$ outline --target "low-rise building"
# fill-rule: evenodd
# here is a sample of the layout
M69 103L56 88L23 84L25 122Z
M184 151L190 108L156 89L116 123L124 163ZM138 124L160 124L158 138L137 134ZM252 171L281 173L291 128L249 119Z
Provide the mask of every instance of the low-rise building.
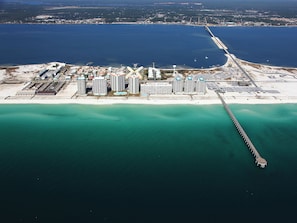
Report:
M172 94L172 84L167 82L147 82L149 83L141 84L140 90L141 88L141 92L143 95L160 94Z

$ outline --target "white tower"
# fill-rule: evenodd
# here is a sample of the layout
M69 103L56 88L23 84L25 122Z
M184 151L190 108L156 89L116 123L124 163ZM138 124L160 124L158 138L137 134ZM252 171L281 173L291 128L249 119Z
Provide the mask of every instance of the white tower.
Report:
M143 67L136 68L137 64L135 64L134 67L134 69L128 66L127 69L129 72L126 76L129 80L129 93L132 94L139 94L139 89L140 83L139 85L139 80L142 79L142 75L140 73L143 69Z
M125 90L125 74L120 73L116 74L114 74L114 73L110 75L111 81L111 90L117 92L119 92Z
M205 81L202 77L198 79L196 83L196 92L199 94L205 94L206 92L206 83Z
M107 82L105 78L101 76L97 77L96 76L93 80L93 85L92 90L94 95L107 95Z
M178 93L182 93L183 92L184 82L183 84L183 80L180 76L176 76L178 77L175 77L172 84L173 86L173 93L178 94Z
M176 65L173 65L173 76L177 75L176 74Z
M129 78L129 93L132 94L139 94L139 77L134 75L130 77Z
M84 76L83 75L77 78L77 85L78 89L77 94L81 95L85 95L86 93L86 80Z
M187 77L184 84L184 92L190 94L191 94L195 93L195 81L194 81L192 76L187 76Z

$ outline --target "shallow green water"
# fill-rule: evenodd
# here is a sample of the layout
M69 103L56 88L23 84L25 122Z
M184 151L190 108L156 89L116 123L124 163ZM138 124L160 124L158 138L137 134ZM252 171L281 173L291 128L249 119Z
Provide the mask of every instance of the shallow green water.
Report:
M0 222L175 222L220 221L224 220L246 222L256 219L263 220L290 220L296 217L295 210L297 206L297 162L297 105L230 105L231 108L261 154L268 162L268 167L263 170L256 167L252 156L241 139L221 105L200 106L179 105L175 106L121 105L103 106L69 105L0 105L0 121L1 147L0 151L1 207Z

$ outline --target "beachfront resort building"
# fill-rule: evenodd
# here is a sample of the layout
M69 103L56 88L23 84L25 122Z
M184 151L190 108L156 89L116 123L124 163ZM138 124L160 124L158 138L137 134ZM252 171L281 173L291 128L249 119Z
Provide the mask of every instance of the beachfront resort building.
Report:
M153 66L154 67L149 67L148 72L148 79L151 80L160 80L161 78L161 73L160 69L158 69Z
M185 80L184 87L184 92L187 94L195 94L195 82L193 78L193 76L189 75L191 76L187 76Z
M104 77L100 76L99 77L95 77L93 80L93 85L92 90L94 95L107 95L107 81Z
M77 94L80 95L85 95L86 93L86 79L84 75L82 75L78 77L77 80L77 85L78 89Z
M141 84L141 91L142 95L156 95L161 94L159 95L168 94L172 94L172 84L167 82L147 82L149 83Z
M170 80L166 81L146 81L145 83L141 83L141 75L137 75L137 72L134 73L126 76L123 72L111 73L110 76L109 81L106 77L100 76L93 78L93 83L92 90L94 95L100 96L107 95L109 85L114 95L124 95L120 93L123 93L133 95L137 95L141 94L141 96L158 95L169 95L173 94L180 95L197 94L202 95L206 94L206 89L207 87L205 79L203 77L196 75L189 75L184 78L184 76L180 74L176 73L174 78L170 78ZM78 95L86 95L86 79L84 75L77 77ZM128 84L128 88L126 93L126 83Z
M184 82L181 76L176 76L173 81L172 83L173 93L177 94L181 94L183 93L184 83Z
M110 75L111 83L111 90L117 92L119 92L125 90L125 74L121 73L113 73Z
M196 83L196 92L199 94L203 94L203 96L206 92L206 83L204 79L202 78L198 78L197 82Z
M140 84L139 86L139 77L135 75L131 76L129 78L129 93L132 94L139 94L139 90L140 92L139 88Z

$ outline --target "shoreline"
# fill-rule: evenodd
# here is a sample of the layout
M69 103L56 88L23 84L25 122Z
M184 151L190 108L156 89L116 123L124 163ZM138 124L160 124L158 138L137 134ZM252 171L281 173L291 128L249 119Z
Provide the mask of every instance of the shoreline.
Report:
M196 106L215 105L221 105L221 102L219 100L203 101L175 101L153 100L134 100L136 101L128 100L112 100L108 101L104 100L105 101L95 100L76 100L72 99L68 100L55 99L51 100L12 100L0 101L0 106L4 105L26 105L24 104L31 105L96 105L100 106L109 105L156 105L160 106L173 105L192 105ZM236 105L234 104L243 105L274 105L293 104L297 104L297 98L292 100L267 100L247 99L242 101L234 100L225 100L228 105Z
M13 76L17 80L21 80L23 83L5 83L8 74L5 68L0 69L0 105L11 104L73 104L96 105L128 104L167 105L207 105L222 104L214 90L208 89L205 95L173 94L141 96L81 96L77 95L77 85L76 81L70 81L67 86L55 95L17 95L34 76L50 64L60 63L58 62L51 62L46 64L23 65L6 67L9 71L9 77ZM227 104L297 104L297 68L274 66L259 64L246 61L239 59L232 55L240 65L253 79L262 90L261 91L249 90L240 90L245 88L234 84L241 80L240 74L230 56L226 55L227 59L225 64L217 67L200 69L194 69L197 74L209 75L211 79L206 82L212 84L216 84L219 88L230 89L232 91L227 91L221 94ZM222 75L222 71L225 76L218 79L216 75ZM79 67L79 66L66 64L73 67ZM86 68L91 66L82 66ZM252 89L252 86L247 88Z
M173 98L169 99L169 95L164 98L157 96L149 99L143 98L134 99L128 98L78 98L74 99L58 98L54 96L50 97L50 96L29 99L27 98L22 98L0 99L0 105L19 104L46 104L50 105L59 104L69 104L92 105L115 105L119 104L136 105L198 105L221 105L221 100L217 97L209 97L206 99L201 98L195 99L177 99ZM293 97L282 96L278 97L268 96L260 98L257 98L253 96L243 96L239 95L235 96L230 94L231 95L226 95L222 94L223 97L227 104L255 105L290 104L297 104L297 95Z
M122 22L102 23L41 23L43 22L37 23L39 22L33 23L26 23L9 22L5 23L0 23L0 25L174 25L187 26L200 27L204 27L206 24L197 24L179 23L153 23L133 22ZM263 28L269 27L274 28L289 28L291 27L296 29L297 25L240 25L236 24L232 25L227 25L211 24L207 24L210 27L253 27L258 28L256 27Z

